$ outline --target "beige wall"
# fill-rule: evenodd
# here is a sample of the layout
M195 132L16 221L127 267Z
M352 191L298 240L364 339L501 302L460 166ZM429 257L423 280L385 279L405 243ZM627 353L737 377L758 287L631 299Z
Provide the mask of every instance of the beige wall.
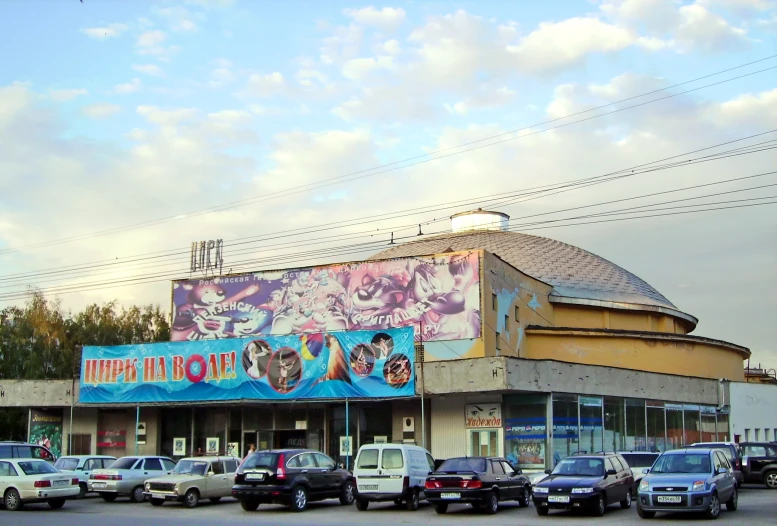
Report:
M392 402L392 433L391 442L402 442L403 438L403 421L405 417L413 417L415 421L414 424L415 429L414 433L415 443L419 446L423 446L424 442L422 438L422 417L421 402L418 398L413 400L397 400ZM424 409L426 421L425 425L426 433L426 439L425 443L427 451L429 449L431 432L431 406L428 399L426 399Z
M97 441L98 421L98 410L95 408L85 408L77 407L73 409L73 415L72 434L76 435L83 434L87 434L91 436L90 443L91 449L88 454L97 454L97 450L96 445ZM63 438L62 451L69 453L69 437L71 432L70 421L70 408L63 409Z
M453 457L469 455L468 442L469 431L465 426L465 406L470 404L483 403L501 403L501 395L480 395L474 394L469 396L445 396L432 398L432 416L431 423L433 440L431 446L430 452L435 459L445 459ZM503 450L503 425L499 431L499 456Z

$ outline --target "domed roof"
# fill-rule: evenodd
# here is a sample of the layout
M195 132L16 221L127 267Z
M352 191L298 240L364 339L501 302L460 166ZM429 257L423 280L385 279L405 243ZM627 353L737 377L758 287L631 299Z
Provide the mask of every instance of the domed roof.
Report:
M625 304L619 307L633 310L639 306L648 306L649 311L669 309L672 313L696 324L696 319L679 311L676 306L646 282L616 264L580 248L552 239L515 232L484 230L461 232L426 237L382 251L371 258L380 259L427 255L453 251L484 249L495 254L515 268L554 287L553 295L561 302L599 304L598 302ZM567 299L585 301L563 301Z

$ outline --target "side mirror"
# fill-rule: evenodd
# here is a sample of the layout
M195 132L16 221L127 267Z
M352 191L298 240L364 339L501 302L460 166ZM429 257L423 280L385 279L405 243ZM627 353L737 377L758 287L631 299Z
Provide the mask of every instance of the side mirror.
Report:
M650 472L650 468L646 468L642 470L642 473L646 475L647 474Z
M610 469L606 471L606 474L607 476L612 475L617 475L617 471L613 469Z
M515 472L515 474L519 475L523 473L521 469L516 469Z
M551 470L550 469L546 469L545 471L544 469L544 473L548 475L552 474L551 473Z
M717 471L718 474L724 474L728 472L727 468L723 467L719 467Z

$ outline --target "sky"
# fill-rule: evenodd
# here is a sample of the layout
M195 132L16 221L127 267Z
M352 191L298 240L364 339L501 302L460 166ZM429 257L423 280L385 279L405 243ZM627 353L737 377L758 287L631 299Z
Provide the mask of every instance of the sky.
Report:
M126 0L5 0L0 7L0 29L6 43L0 54L0 307L23 304L28 287L37 287L69 309L115 300L122 305L156 303L169 310L172 277L187 278L192 240L224 239L224 271L277 269L316 263L363 259L385 247L393 231L398 240L413 239L421 222L425 234L446 231L450 214L476 208L490 196L595 177L676 156L685 160L777 139L777 68L777 12L777 2L769 0L605 0L358 3L354 1ZM735 342L753 350L752 365L777 366L777 205L777 174L741 179L775 170L774 149L648 172L602 184L489 207L512 216L511 228L581 246L635 273L700 322L694 334ZM699 196L697 200L658 207L739 201L721 210L614 221L520 227L529 221L572 217ZM643 195L718 182L713 186L650 197ZM620 205L600 203L636 197Z

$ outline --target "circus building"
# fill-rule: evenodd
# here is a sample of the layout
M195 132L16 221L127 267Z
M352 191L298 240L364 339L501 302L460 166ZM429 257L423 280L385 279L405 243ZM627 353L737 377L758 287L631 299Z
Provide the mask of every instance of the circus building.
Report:
M217 452L244 452L251 443L259 448L301 446L319 449L348 464L361 443L410 441L426 447L436 459L466 455L503 455L526 470L551 468L559 458L578 451L627 450L665 450L698 441L730 440L731 384L746 381L744 364L751 352L739 345L692 334L698 322L645 281L613 263L580 248L551 239L509 231L505 214L479 210L453 216L451 232L391 246L366 261L174 281L172 293L172 339L170 343L104 348L85 348L82 379L72 394L70 382L37 386L48 406L34 409L61 412L64 430L63 449L109 454L160 453L177 456L216 446Z

